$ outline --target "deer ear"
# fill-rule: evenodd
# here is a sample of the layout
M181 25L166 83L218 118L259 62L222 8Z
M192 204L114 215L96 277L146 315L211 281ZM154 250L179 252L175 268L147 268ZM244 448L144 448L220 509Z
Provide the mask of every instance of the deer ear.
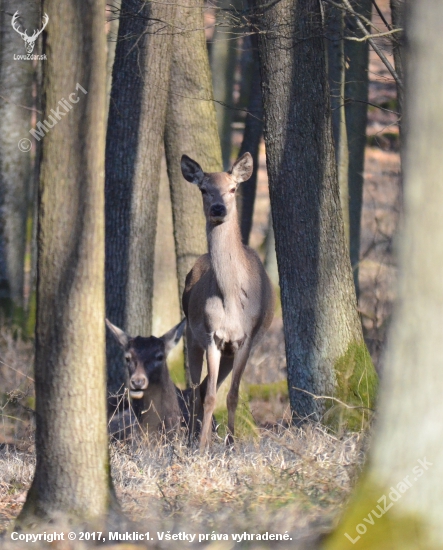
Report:
M116 326L111 323L108 319L105 319L106 323L107 326L113 335L114 337L123 349L126 349L130 338L125 332Z
M252 156L249 152L245 152L234 164L230 172L231 175L237 184L241 183L248 180L251 176L253 171L253 160Z
M188 182L198 185L200 185L204 177L204 173L202 169L198 163L186 155L183 155L181 159L181 168L183 176Z
M165 351L166 357L169 353L178 343L183 334L186 322L186 319L183 319L179 324L175 326L162 336L161 339L163 340L165 347Z

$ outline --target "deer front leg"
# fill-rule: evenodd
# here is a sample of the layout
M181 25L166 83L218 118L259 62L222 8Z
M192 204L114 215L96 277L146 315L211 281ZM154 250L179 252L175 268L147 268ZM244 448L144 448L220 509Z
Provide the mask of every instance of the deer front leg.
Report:
M220 363L221 353L213 340L207 348L208 379L206 393L203 406L204 410L202 430L201 429L200 450L202 453L209 445L212 432L212 417L215 407L218 375Z
M252 344L248 338L237 352L235 356L230 389L227 396L228 422L228 434L226 440L226 445L231 445L235 442L233 441L234 431L235 415L238 404L240 382L246 366Z

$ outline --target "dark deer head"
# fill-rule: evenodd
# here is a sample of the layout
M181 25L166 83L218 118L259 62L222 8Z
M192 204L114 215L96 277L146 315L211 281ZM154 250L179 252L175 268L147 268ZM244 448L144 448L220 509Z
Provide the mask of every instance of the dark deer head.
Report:
M169 353L178 343L183 333L185 325L185 319L159 338L153 336L147 337L138 336L133 338L128 335L122 330L114 325L106 319L106 324L119 344L123 348L128 373L130 394L133 399L142 399L150 384L160 383L165 369L167 369L166 360Z

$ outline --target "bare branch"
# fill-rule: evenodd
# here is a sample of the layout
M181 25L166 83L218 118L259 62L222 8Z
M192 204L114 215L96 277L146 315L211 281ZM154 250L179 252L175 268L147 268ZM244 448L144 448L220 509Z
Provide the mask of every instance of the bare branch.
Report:
M363 42L371 39L376 38L387 36L391 36L395 33L404 31L402 30L404 29L399 28L386 32L384 32L376 34L368 34L367 36L359 37L361 38L355 37L344 37L345 40L355 41L359 42Z
M319 396L312 393L306 390L296 387L292 386L294 387L291 388L309 395L314 399L316 400L321 399L329 399L337 402L343 406L348 409L362 409L372 411L370 412L375 412L374 409L368 407L362 406L352 406L345 403L339 399L331 396Z
M382 20L383 22L389 30L392 30L392 26L390 25L389 24L385 18L381 10L377 4L375 0L372 0L372 4L373 4L378 14Z
M368 37L367 39L369 43L377 54L395 80L399 88L403 90L403 84L400 78L384 54L371 37L371 35L362 22L360 15L353 10L350 4L349 0L342 0L347 9L354 17L358 26L364 35Z

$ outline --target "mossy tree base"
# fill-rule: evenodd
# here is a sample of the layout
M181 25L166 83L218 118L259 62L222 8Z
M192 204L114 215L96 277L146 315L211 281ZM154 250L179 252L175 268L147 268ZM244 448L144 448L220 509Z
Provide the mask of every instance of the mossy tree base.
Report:
M436 550L441 547L432 544L427 535L425 518L403 511L401 502L402 494L408 490L410 486L403 480L389 488L378 484L373 476L364 475L354 496L349 504L346 512L336 531L326 539L321 546L322 550L346 550L351 548L361 550Z
M334 395L327 405L328 409L323 417L326 424L340 431L344 429L355 430L364 429L372 418L378 385L378 377L365 343L361 342L352 342L345 353L335 361L334 368L336 380L336 390Z

